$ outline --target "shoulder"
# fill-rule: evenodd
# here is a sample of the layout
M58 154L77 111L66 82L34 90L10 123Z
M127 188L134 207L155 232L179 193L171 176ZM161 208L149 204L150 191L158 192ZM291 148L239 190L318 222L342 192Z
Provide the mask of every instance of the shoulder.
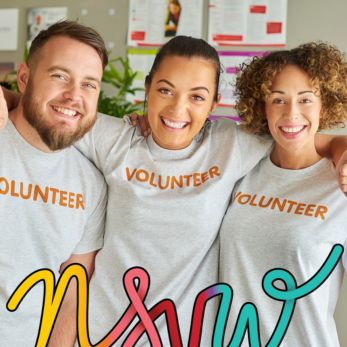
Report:
M65 150L67 151L65 158L68 158L69 162L75 172L79 175L79 179L84 182L90 182L90 185L98 185L100 186L104 184L104 178L100 171L96 168L94 164L77 149L73 146L72 146Z
M11 120L8 120L8 121L4 128L0 129L0 141L6 140L6 141L10 140L14 138L16 133L18 134L18 132L14 126Z
M129 133L134 134L132 133L137 133L138 127L132 126L130 119L127 115L122 118L119 118L98 113L96 122L92 129L94 139L96 139L102 142L104 141L108 142L117 141L122 137Z
M130 125L128 120L125 116L125 118L119 118L107 115L98 112L95 124L93 128L93 131L106 131L106 132L110 131L114 131L119 132L117 131L122 131L123 128L129 125Z
M210 121L209 121L211 129L211 131L220 133L224 132L228 132L233 131L233 132L237 131L238 126L236 122L233 119L221 117L216 120Z
M245 143L256 144L264 145L266 147L270 147L273 142L272 138L269 136L261 136L253 134L247 131L240 125L235 121L231 119L222 117L214 121L208 121L205 126L206 130L210 132L212 136L220 138L226 137L224 138L228 141L236 141L243 146Z
M215 142L218 138L218 142L223 142L224 139L228 141L235 140L235 137L237 125L235 122L230 119L222 118L212 121L208 119L205 123L198 136L198 140L204 138L204 140L209 138Z

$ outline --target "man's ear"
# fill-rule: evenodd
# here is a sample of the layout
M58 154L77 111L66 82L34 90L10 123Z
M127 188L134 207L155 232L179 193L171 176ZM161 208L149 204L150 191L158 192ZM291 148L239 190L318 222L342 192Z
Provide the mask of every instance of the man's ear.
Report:
M17 82L19 91L22 93L24 92L28 83L30 73L30 69L27 63L25 62L24 62L19 65L17 73Z

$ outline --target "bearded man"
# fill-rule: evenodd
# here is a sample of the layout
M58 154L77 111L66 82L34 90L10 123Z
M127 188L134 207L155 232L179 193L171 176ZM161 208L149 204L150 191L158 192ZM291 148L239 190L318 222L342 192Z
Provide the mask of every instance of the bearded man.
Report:
M0 326L1 346L34 346L39 328L43 296L43 287L37 286L30 291L15 312L9 312L6 308L6 303L21 281L32 272L42 268L50 268L57 276L69 263L82 263L91 277L96 251L102 247L106 197L106 186L103 178L96 168L71 145L85 134L93 125L96 119L97 103L103 71L107 63L107 52L101 36L92 29L71 21L60 22L41 32L32 43L27 61L19 65L17 80L21 96L19 105L9 113L9 120L0 134L0 215L1 219L0 268ZM71 331L59 332L59 321L75 315L76 307L72 284L58 318L56 329L51 338L50 345L64 345L64 339L70 339L69 334L76 336L75 326L71 323Z

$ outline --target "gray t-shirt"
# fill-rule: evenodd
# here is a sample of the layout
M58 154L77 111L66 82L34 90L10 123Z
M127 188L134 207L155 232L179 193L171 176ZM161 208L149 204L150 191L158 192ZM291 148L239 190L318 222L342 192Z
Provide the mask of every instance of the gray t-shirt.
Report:
M322 159L312 166L301 170L288 170L279 168L272 163L270 158L266 158L253 169L237 186L233 194L233 202L225 215L220 234L220 280L229 284L233 289L233 299L226 336L229 341L242 305L248 302L253 302L258 309L262 347L268 342L279 318L283 303L267 297L262 288L262 279L266 272L274 268L284 268L291 272L299 285L309 280L322 267L334 244L345 244L347 239L347 200L338 187L335 170L327 159ZM281 346L286 347L337 347L339 344L333 316L345 271L346 251L342 259L323 285L310 294L297 301L292 319ZM249 346L247 335L242 346Z
M177 307L179 321L184 345L188 339L192 309L196 295L206 287L217 282L219 247L217 237L219 228L230 198L234 183L248 172L268 151L272 141L259 139L241 131L233 122L226 120L206 124L191 145L181 150L167 150L158 146L150 135L146 140L128 122L101 115L92 130L76 145L104 174L108 187L108 201L104 247L97 255L95 273L90 285L89 329L93 343L104 337L122 315L129 304L129 300L123 289L123 275L130 267L141 266L147 270L151 279L150 289L145 302L148 308L166 298L173 299ZM206 313L204 331L209 337L214 324L213 308L211 304ZM169 346L165 321L161 317L156 323L162 336L163 346ZM210 346L211 342L206 338L201 345ZM143 337L143 345L148 346L148 339Z
M43 298L43 288L42 284L36 286L29 292L15 312L7 311L6 304L10 296L25 277L40 268L50 268L58 277L60 265L74 253L86 253L99 249L103 245L104 222L106 199L106 185L99 171L73 147L55 153L45 153L31 146L19 134L10 120L0 135L0 213L1 219L0 270L0 346L34 346L38 332Z

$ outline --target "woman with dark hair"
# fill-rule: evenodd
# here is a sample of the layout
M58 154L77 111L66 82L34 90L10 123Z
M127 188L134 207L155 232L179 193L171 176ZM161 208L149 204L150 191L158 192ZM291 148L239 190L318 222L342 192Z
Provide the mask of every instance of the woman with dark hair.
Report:
M235 182L247 173L269 150L272 141L258 138L240 130L233 122L226 120L215 122L208 121L208 117L216 105L219 97L218 90L220 67L219 57L215 49L203 40L178 35L163 46L156 57L145 84L147 105L146 113L152 134L147 138L142 137L138 129L132 127L128 118L123 122L110 117L100 117L93 129L77 146L103 173L109 188L109 194L104 247L98 254L90 291L90 330L92 338L96 341L105 335L129 305L129 297L120 289L124 272L135 265L146 269L151 277L151 285L146 301L148 308L166 297L175 301L184 346L189 336L192 310L196 296L203 289L218 282L218 268L219 246L217 236L222 219L228 205ZM206 308L201 346L210 346L215 316L216 300ZM158 326L164 346L170 346L165 322L159 320ZM148 345L148 340L142 339L144 345Z
M283 302L274 300L264 293L262 278L272 268L283 268L291 272L299 286L311 279L324 263L334 244L345 244L347 239L347 200L338 187L335 170L331 162L320 156L315 147L314 140L318 130L332 128L344 123L347 119L347 63L343 54L332 45L308 43L288 51L273 52L262 58L256 58L249 64L243 66L236 82L236 92L239 98L236 106L244 126L250 133L272 135L275 143L270 155L262 160L235 188L231 205L224 219L220 235L221 250L220 257L220 281L229 283L233 289L233 306L230 312L230 326L234 327L238 318L237 314L246 302L252 302L258 308L261 345L265 346L271 339L283 310ZM290 324L281 344L285 347L299 346L304 347L338 347L339 343L333 315L347 265L346 252L331 275L318 289L297 301ZM250 346L246 338L241 346Z

